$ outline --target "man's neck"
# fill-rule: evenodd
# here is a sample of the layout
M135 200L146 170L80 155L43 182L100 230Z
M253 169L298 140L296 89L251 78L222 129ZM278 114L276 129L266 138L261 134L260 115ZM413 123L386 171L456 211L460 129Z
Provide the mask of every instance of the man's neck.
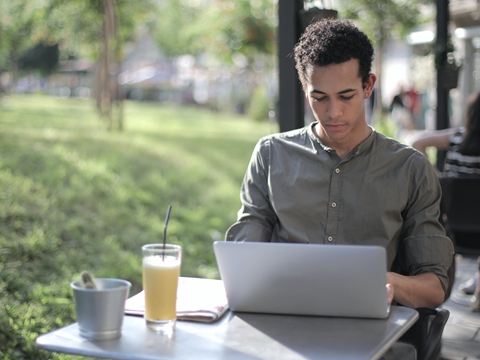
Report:
M335 150L338 156L342 159L346 156L359 145L367 139L372 133L372 129L365 123L365 127L362 127L362 132L357 136L355 138L347 137L343 139L335 140L328 137L322 130L319 123L317 123L314 128L314 132L317 137L321 140L323 144Z

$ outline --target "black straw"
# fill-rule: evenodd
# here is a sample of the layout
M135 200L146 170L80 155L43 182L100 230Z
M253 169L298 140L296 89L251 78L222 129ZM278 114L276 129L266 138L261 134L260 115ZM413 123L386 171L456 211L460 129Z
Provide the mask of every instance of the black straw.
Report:
M170 214L172 206L170 204L167 211L167 213L164 225L164 229L163 244L163 254L162 259L164 260L165 255L166 243L167 228L170 216Z

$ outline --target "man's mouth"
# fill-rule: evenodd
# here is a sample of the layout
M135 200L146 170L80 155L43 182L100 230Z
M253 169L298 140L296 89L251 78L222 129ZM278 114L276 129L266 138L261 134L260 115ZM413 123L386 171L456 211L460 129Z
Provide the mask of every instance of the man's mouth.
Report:
M336 130L341 128L346 125L344 124L325 124L327 125L323 125L333 130Z

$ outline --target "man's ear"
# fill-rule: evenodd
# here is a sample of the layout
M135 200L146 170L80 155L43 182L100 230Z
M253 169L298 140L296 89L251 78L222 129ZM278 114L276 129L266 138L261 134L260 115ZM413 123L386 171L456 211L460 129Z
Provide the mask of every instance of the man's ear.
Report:
M371 94L374 88L375 83L377 78L375 74L371 73L370 72L369 77L366 85L366 89L364 90L367 90L369 94Z

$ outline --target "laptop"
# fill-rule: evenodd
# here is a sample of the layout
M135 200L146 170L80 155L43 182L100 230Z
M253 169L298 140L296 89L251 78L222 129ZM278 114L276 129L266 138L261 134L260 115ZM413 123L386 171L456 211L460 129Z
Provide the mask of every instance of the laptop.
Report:
M386 284L387 265L385 248L379 246L273 243L215 241L213 247L221 277L223 281L229 306L232 311L245 312L324 316L371 318L386 318L389 313Z

